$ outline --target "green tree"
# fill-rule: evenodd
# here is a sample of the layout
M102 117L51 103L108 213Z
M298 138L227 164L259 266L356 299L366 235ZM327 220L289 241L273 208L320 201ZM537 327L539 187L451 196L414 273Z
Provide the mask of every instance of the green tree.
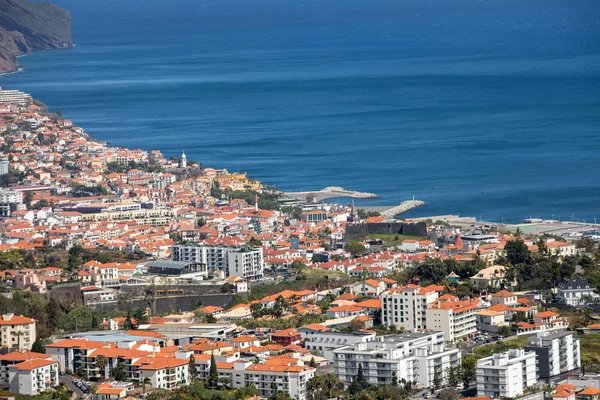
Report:
M344 246L344 251L350 253L354 256L365 254L367 251L366 247L360 243L356 241L348 241Z
M119 362L115 367L111 369L110 373L113 378L118 381L123 381L127 378L125 369L125 365L121 362Z
M145 377L142 381L142 398L144 399L147 397L145 396L146 390L146 385L150 384L151 383L151 379L149 377Z
M456 391L452 389L443 389L439 394L439 399L444 400L459 400L460 397Z
M326 374L317 374L308 381L308 392L311 400L327 400L335 397L344 391L344 386L336 375L331 373Z
M394 387L398 386L398 382L397 373L394 371L392 371L391 386L395 386Z
M91 324L92 329L94 329L98 328L99 323L98 321L98 317L96 313L93 313L92 317Z
M105 356L101 355L100 355L95 358L95 362L96 366L99 370L100 377L101 376L104 380L105 376L105 369L107 365L107 360Z
M33 344L31 350L32 352L41 353L46 353L45 347L43 341L39 338L37 338L35 342Z
M313 368L317 368L317 364L314 358L315 357L311 357L311 359L309 365L309 366Z
M304 263L298 260L294 260L289 267L292 272L296 274L300 273L306 266Z
M192 383L197 379L198 373L197 369L196 362L194 355L192 354L189 360L188 367L189 379L190 383Z
M58 321L62 312L60 305L56 299L55 297L51 297L46 307L46 311L48 320L53 322Z
M434 370L433 380L432 383L433 389L437 391L438 390L441 388L442 381L441 374L439 367L435 367Z
M456 388L458 384L458 377L456 371L454 367L451 367L447 368L447 375L448 385L453 388Z
M211 354L210 363L209 375L208 380L208 384L209 388L213 388L214 389L218 387L218 375L217 364L215 359L214 354Z
M531 253L525 243L522 239L513 239L515 240L508 241L505 246L506 257L509 263L513 265L530 263L531 257Z
M596 244L592 238L588 236L582 236L576 243L576 247L583 250L588 253L592 253L594 250L596 246Z
M502 336L503 337L507 337L512 335L512 331L510 327L508 326L503 326L498 329L498 335Z
M369 384L364 375L362 363L361 362L358 366L357 374L348 389L349 392L354 395L368 388Z
M463 384L465 389L469 388L470 384L475 378L475 369L476 357L472 355L467 355L462 357L461 364L461 380Z

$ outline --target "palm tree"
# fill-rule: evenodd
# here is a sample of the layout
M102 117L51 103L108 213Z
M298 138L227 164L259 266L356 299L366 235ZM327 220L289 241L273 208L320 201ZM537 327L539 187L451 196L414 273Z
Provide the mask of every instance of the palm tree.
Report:
M151 379L148 377L144 377L144 379L142 381L142 390L143 388L142 398L145 398L146 386L146 385L151 383Z
M16 335L18 339L18 345L17 349L20 350L21 348L21 338L24 334L24 332L23 331L19 331L15 333L15 337Z
M107 360L105 356L101 355L98 355L96 358L95 362L96 366L99 370L99 373L102 378L104 378L105 374L105 368L107 364Z

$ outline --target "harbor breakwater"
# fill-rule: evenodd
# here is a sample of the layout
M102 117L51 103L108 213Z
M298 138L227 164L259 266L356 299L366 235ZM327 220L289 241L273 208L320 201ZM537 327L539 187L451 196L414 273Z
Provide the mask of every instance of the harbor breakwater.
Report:
M346 231L345 240L347 241L365 237L371 234L396 234L410 236L427 236L427 227L425 222L413 223L391 222L389 223L383 222L381 223L366 223L348 224L346 227Z

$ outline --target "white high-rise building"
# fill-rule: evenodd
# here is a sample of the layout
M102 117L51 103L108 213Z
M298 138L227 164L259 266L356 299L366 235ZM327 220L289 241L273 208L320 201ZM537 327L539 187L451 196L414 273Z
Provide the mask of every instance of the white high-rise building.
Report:
M536 335L529 337L529 343L525 348L526 351L532 351L536 353L538 360L539 374L539 378L547 380L552 377L575 369L581 367L580 354L580 343L579 339L574 338L573 331L561 331L559 332L541 332Z
M9 189L0 189L0 217L7 217L11 215L13 211L24 209L23 196L23 192Z
M431 387L437 373L442 383L446 381L448 368L456 368L460 364L461 358L460 349L447 349L443 346L445 341L443 332L428 332L403 333L398 335L383 337L379 337L374 341L356 343L352 345L341 347L333 350L334 360L334 372L342 381L351 382L355 379L360 364L367 382L377 385L390 385L395 380L417 381L418 385L422 387Z
M421 329L426 329L426 311L429 303L434 302L438 297L438 289L444 288L434 286L424 287L410 284L408 285L394 288L381 294L380 298L382 302L382 324L385 326L391 326L402 327L408 330Z
M205 246L190 244L172 246L172 257L173 261L179 261L196 262L201 264L205 264L210 272L221 270L225 272L227 276L238 276L251 281L261 280L263 276L264 265L262 248L255 248L243 247L239 248L220 246Z
M5 175L9 173L9 159L6 157L0 157L0 175Z
M23 105L30 104L32 101L32 97L28 94L21 92L17 90L3 90L0 86L0 104L6 104L11 103Z
M497 354L481 359L476 362L476 370L477 396L486 396L490 398L512 398L520 396L524 393L524 389L537 383L537 379L536 352L527 352L523 349L512 349L507 352Z

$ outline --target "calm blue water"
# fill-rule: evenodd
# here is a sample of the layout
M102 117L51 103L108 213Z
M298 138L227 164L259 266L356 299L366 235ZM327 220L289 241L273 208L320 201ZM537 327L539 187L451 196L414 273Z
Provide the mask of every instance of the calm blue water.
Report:
M74 17L73 34L77 47L72 50L39 52L21 59L25 72L0 78L1 86L25 90L76 122L94 136L116 145L148 149L160 148L166 156L178 156L182 152L208 166L245 170L252 176L286 190L314 189L334 185L379 193L383 197L367 204L394 204L413 195L430 203L411 215L457 213L490 219L516 221L528 216L587 219L600 216L600 3L596 0L324 0L232 0L228 1L156 0L58 0Z

